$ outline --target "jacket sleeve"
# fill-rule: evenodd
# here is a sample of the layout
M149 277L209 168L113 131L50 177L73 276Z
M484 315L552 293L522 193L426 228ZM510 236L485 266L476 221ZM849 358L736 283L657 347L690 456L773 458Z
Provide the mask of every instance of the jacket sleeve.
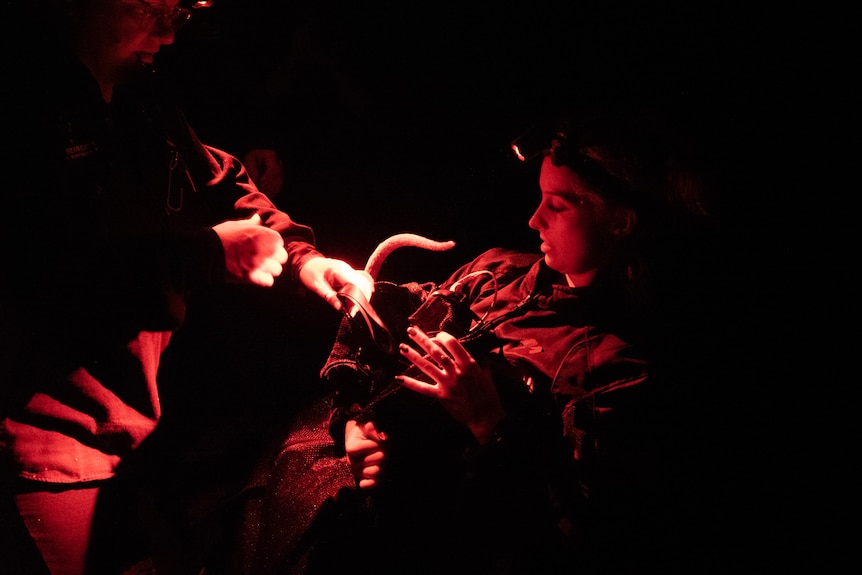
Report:
M181 110L176 109L168 131L172 145L176 146L184 161L184 167L194 188L205 188L197 191L207 195L207 202L216 206L216 213L221 213L223 217L211 225L230 219L246 218L258 212L264 225L280 233L283 237L288 255L288 261L285 267L289 270L289 278L294 281L298 280L299 271L310 258L323 256L315 248L315 237L311 228L295 221L285 212L278 209L266 195L259 191L249 177L247 170L236 157L220 149L203 144L187 121Z
M294 220L285 212L277 208L267 196L259 191L248 175L246 169L237 158L221 150L209 146L205 146L208 155L212 158L213 164L212 176L206 186L217 187L224 186L226 182L230 186L236 188L238 196L232 205L236 218L244 218L256 213L260 215L264 225L280 233L284 239L286 249L288 253L288 261L286 267L290 272L290 279L297 282L300 269L310 258L324 256L315 249L316 241L312 228Z

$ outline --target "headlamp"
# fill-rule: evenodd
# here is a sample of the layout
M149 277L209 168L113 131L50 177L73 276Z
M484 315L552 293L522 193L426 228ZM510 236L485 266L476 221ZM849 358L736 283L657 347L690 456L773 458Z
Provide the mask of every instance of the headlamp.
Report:
M204 9L208 8L212 6L215 0L184 0L180 3L191 10Z
M549 155L554 166L566 166L574 172L595 192L610 199L620 200L629 203L636 199L630 183L615 175L602 165L601 160L590 156L586 152L589 142L575 141L576 135L566 121L560 121L554 129L547 126L534 126L523 133L511 143L511 148L520 161L528 162L537 157Z
M550 145L553 139L553 131L543 126L534 126L523 133L511 143L511 148L520 161L526 162L530 161L540 155L542 155L550 149Z

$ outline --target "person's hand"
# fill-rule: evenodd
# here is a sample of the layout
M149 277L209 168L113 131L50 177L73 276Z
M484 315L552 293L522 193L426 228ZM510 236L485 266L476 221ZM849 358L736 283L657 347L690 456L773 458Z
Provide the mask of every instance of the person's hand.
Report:
M357 286L369 301L373 292L374 282L370 275L364 271L355 269L345 262L337 259L320 257L316 257L307 261L300 270L299 277L302 282L308 289L317 294L338 311L342 311L342 306L337 297L337 290L349 283Z
M284 184L284 167L280 156L274 151L270 149L251 149L243 155L242 162L248 172L249 176L259 190L271 199L278 195L282 191Z
M282 273L284 264L288 258L283 239L279 233L262 225L260 215L256 214L245 220L229 220L214 226L213 230L217 233L224 249L226 268L229 280L244 283L251 283L266 287L272 286L276 277Z
M345 429L345 448L353 476L356 480L360 489L369 489L376 485L382 462L385 457L384 444L387 439L386 434L375 429L374 422L360 424L353 420L348 420Z
M406 375L400 375L396 377L407 388L427 396L437 398L454 419L466 426L482 445L491 438L495 426L503 420L506 415L489 369L479 365L454 336L442 330L431 339L420 329L414 326L407 329L408 336L428 355L423 356L410 346L402 343L400 347L400 354L412 363L434 382L428 383Z

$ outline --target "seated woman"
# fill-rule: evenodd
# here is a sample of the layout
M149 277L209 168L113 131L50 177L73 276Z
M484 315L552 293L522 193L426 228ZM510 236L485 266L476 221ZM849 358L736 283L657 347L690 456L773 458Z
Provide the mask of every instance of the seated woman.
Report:
M671 493L679 479L673 475L676 377L667 349L676 325L655 296L668 285L650 272L652 265L665 266L662 253L679 206L703 214L695 179L672 160L658 135L622 117L564 118L545 133L525 135L512 146L524 161L539 157L541 199L528 224L540 234L540 253L522 253L500 248L488 249L437 286L378 284L370 302L396 342L381 346L355 325L344 328L321 375L335 390L330 423L332 455L346 454L356 485L333 482L333 513L304 552L301 571L284 560L274 572L327 573L346 568L354 572L431 574L616 573L680 564L679 521ZM541 144L530 154L530 140Z

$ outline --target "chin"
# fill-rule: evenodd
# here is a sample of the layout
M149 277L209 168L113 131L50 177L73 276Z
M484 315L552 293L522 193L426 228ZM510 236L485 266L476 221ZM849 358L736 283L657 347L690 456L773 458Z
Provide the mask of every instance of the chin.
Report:
M551 269L565 275L568 272L562 271L566 266L560 266L559 264L552 256L550 257L546 254L544 258L545 264Z

